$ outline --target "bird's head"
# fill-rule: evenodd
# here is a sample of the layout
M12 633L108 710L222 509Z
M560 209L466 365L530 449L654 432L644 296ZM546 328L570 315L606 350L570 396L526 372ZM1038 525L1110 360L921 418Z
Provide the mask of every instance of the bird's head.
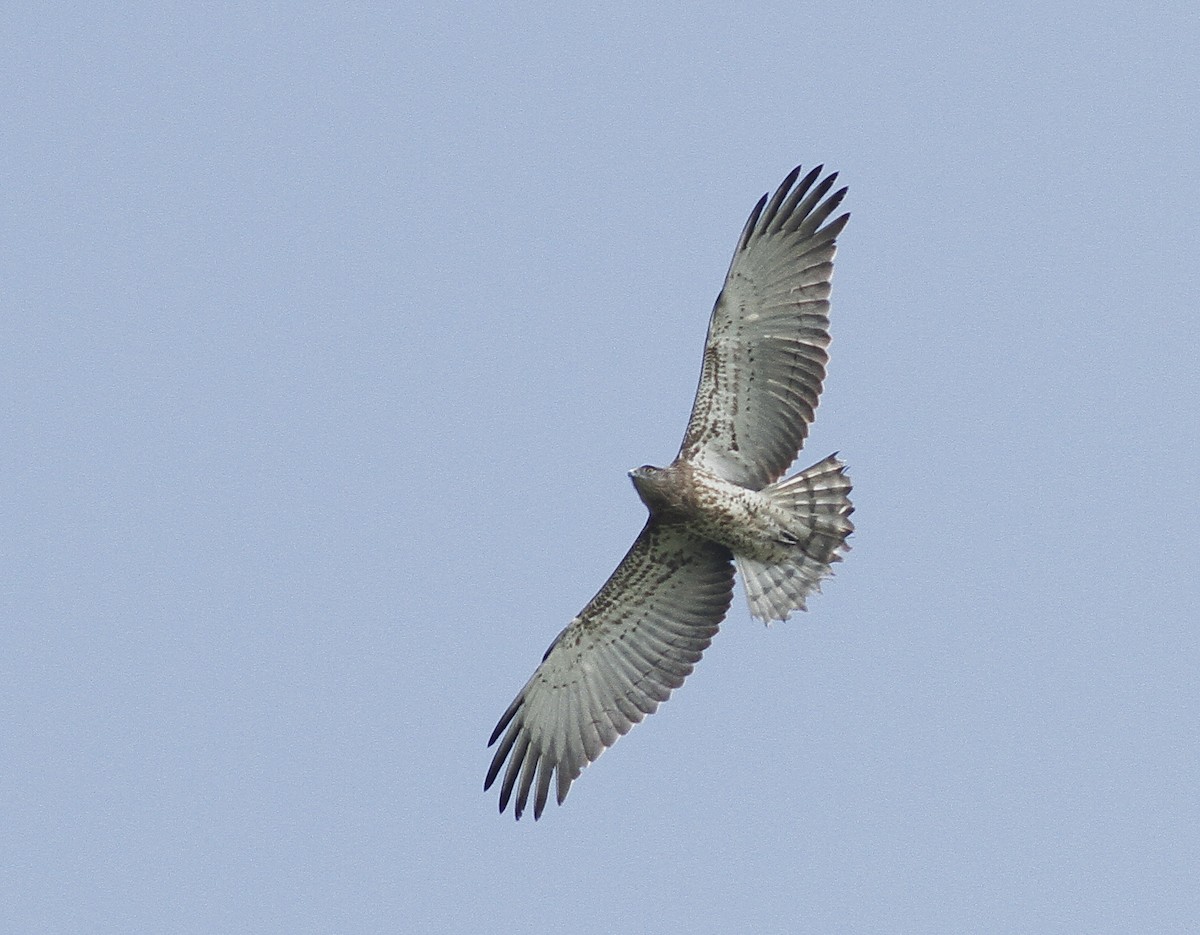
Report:
M653 511L663 503L669 482L668 472L663 469L649 465L643 465L629 471L628 475L643 502Z

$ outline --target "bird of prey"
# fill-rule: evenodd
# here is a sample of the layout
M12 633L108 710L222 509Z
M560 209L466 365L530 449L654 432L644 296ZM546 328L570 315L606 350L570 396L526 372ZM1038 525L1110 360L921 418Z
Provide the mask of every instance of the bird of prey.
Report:
M747 220L710 319L698 389L679 454L667 468L643 466L628 472L650 515L635 543L600 591L553 641L535 672L503 714L488 743L500 741L484 782L487 791L504 770L499 802L502 813L512 799L519 820L532 795L535 820L542 814L552 783L560 805L582 770L680 686L711 642L731 604L735 565L742 575L751 614L765 622L787 619L830 572L852 531L849 477L835 454L793 477L779 480L801 449L823 385L829 341L829 296L836 242L850 215L827 221L845 197L845 187L829 194L836 177L819 166L800 178L801 167L790 172L772 196L762 196Z

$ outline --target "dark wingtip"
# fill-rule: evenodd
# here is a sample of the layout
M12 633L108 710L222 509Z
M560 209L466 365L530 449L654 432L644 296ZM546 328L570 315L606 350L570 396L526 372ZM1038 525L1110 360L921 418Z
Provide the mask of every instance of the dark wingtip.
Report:
M765 192L756 204L748 218L738 242L738 250L740 251L745 249L756 228L763 211L767 203L769 195Z
M823 242L835 242L847 224L851 216L851 212L845 212L824 226L821 231Z
M792 187L802 171L802 165L796 165L785 177L778 187L778 191L780 194L780 201Z
M759 222L764 230L771 228L775 221L781 206L785 201L802 168L798 164L784 179L775 191L765 209L761 214Z
M811 236L820 233L823 242L831 241L839 234L849 216L848 213L828 225L824 224L828 218L838 207L848 192L848 187L842 187L827 197L818 205L812 206L804 221L797 227L797 231ZM819 190L823 198L824 192L820 189L829 187L837 173L826 178L818 189L814 190L814 196Z
M525 699L523 691L510 705L498 722L488 740L487 746L491 747L511 721L523 704Z

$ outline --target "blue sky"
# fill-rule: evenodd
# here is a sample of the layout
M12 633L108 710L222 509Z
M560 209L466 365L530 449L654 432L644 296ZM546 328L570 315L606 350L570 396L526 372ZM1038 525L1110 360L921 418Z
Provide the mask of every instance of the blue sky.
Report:
M124 5L115 13L58 4L3 13L0 327L2 553L0 931L52 933L379 932L1180 932L1200 930L1200 654L1196 214L1200 204L1200 16L1193 3L848 4L579 9L547 4L461 4L420 13L375 7ZM565 806L515 824L482 789L488 733L553 637L608 576L644 521L625 470L673 457L691 404L707 317L747 212L796 162L834 167L851 190L835 280L831 374L801 467L838 449L856 481L855 548L808 614L768 629L750 620L742 594L688 685L581 776Z

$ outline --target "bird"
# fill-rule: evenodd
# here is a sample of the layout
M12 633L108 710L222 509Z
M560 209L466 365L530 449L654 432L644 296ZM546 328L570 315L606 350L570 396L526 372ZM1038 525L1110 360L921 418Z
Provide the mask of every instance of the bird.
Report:
M741 574L751 615L767 623L786 620L793 611L806 609L806 600L850 547L851 481L836 453L792 477L781 479L803 446L825 380L829 342L829 296L837 238L850 218L847 212L829 221L847 194L845 186L829 194L838 176L818 166L802 176L797 165L770 196L763 194L746 221L709 322L698 389L678 456L666 468L643 465L628 473L650 515L637 539L604 586L554 639L536 670L500 718L487 744L497 746L483 785L486 792L504 772L498 800L501 814L511 802L519 820L533 795L533 819L541 818L552 784L560 806L584 769L681 686L713 639L732 602L735 567Z

